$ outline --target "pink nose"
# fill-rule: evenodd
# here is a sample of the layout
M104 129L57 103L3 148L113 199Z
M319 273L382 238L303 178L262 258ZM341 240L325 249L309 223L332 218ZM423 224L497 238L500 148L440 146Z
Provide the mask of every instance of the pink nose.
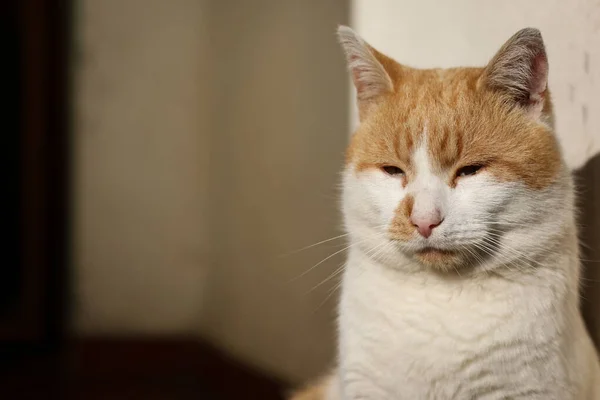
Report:
M440 225L444 221L438 211L434 215L430 215L426 217L419 217L411 216L410 220L412 224L416 227L420 235L427 238L431 235L434 228Z

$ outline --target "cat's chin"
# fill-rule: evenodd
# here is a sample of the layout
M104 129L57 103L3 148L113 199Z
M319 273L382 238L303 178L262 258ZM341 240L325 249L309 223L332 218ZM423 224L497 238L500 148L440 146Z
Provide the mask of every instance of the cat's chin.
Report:
M433 269L444 272L455 271L463 264L464 258L462 254L456 251L436 248L432 247L427 247L414 253L413 256L417 261L426 266Z

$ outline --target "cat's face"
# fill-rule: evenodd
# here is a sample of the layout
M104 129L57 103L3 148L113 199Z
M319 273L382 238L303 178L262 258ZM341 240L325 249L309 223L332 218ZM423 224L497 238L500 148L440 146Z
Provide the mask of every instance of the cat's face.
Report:
M533 248L532 235L549 234L552 224L548 225L552 210L558 212L565 207L567 188L560 179L564 172L557 143L548 124L549 103L545 82L537 100L531 96L523 106L510 103L512 98L485 83L491 79L489 69L467 68L444 70L418 70L404 67L368 48L381 69L372 72L364 62L354 69L351 51L348 57L358 90L361 122L349 145L344 182L344 209L347 226L354 239L370 256L392 261L400 255L441 270L479 265L491 257L508 262ZM365 82L359 74L366 72L386 73L385 81ZM378 84L380 92L373 91Z

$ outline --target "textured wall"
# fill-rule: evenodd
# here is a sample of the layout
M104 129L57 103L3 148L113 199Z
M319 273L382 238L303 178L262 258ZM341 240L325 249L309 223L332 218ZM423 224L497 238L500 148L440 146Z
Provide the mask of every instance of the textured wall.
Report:
M206 77L208 73L207 40L201 0L79 0L76 11L75 154L75 211L74 242L76 326L79 331L94 333L163 333L195 331L201 312L209 245L206 218L208 176L208 137L206 97Z
M317 287L344 258L338 254L298 280L293 279L330 254L341 249L339 242L283 257L288 252L338 234L337 186L348 129L348 89L342 54L335 38L336 25L347 22L349 11L346 1L213 0L80 0L77 13L75 202L76 328L85 333L174 333L197 332L249 362L290 380L303 380L321 369L331 359L335 297L328 297L332 282Z
M344 1L231 0L214 2L211 11L212 41L217 84L214 88L211 176L211 213L214 238L214 261L206 302L208 306L203 332L236 354L288 379L300 380L319 372L333 354L333 329L335 296L324 302L333 281L312 289L328 277L343 259L341 252L298 279L294 279L326 256L342 249L339 241L286 256L281 256L309 244L340 234L337 207L337 186L348 134L348 89L343 57L335 36L336 25L346 22L348 11Z

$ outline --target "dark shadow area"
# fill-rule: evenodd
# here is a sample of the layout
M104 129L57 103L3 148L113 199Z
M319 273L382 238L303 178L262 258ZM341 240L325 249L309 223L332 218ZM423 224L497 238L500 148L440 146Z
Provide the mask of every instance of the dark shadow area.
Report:
M582 264L583 268L582 279L581 307L588 329L597 348L600 348L600 224L600 153L592 158L581 168L574 173L579 196L579 217Z
M257 399L266 400L281 400L287 386L240 363L209 345L194 339L176 338L145 338L133 337L128 339L90 338L74 341L58 363L56 358L38 356L16 364L9 370L3 371L2 396L7 399L28 399L43 400L47 399L84 400L190 400L194 399L219 400Z
M16 151L20 146L21 121L19 117L20 105L22 101L19 82L22 80L20 62L21 46L17 21L14 17L17 13L17 5L10 1L2 10L0 22L0 29L4 59L2 69L1 80L3 89L1 94L4 106L4 126L6 130L2 136L2 149L9 149L1 159L4 185L8 189L5 198L5 205L2 211L2 226L4 241L4 251L5 267L0 269L0 319L6 318L17 305L19 296L18 289L22 282L22 276L18 267L21 263L19 247L19 221L21 197L19 175L14 171L20 171L20 154Z
M4 53L2 70L4 117L2 170L6 176L3 181L6 187L3 220L3 260L0 270L0 383L3 398L18 399L62 398L59 391L63 377L63 355L66 348L67 294L69 263L69 169L70 151L69 36L71 3L66 0L6 0L0 7L0 27ZM28 396L25 390L11 391L11 385L20 381L28 383L21 389L41 390L36 397Z
M5 105L3 139L5 184L7 188L3 222L3 251L4 259L0 274L0 336L1 367L17 358L59 351L63 343L66 317L65 297L67 292L69 247L69 174L70 110L68 77L69 73L68 59L70 3L65 0L10 0L0 6L0 24L5 55L2 65L3 95Z

